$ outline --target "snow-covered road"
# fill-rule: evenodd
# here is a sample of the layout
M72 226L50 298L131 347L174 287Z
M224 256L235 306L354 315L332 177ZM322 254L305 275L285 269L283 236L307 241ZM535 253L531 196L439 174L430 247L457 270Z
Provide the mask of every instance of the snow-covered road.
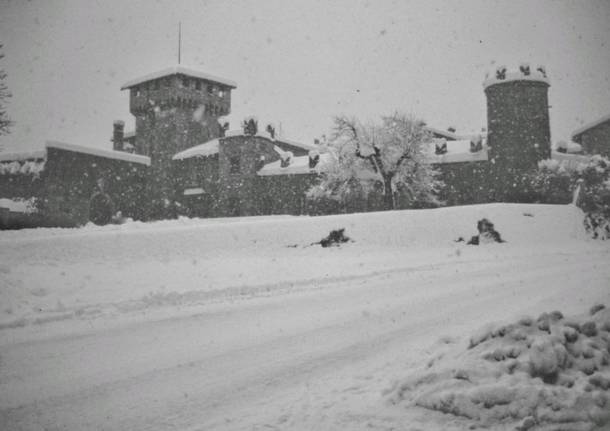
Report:
M118 266L116 254L105 257L105 272L93 273L81 296L62 286L53 286L61 279L74 286L95 258L112 249L114 230L100 230L84 236L97 252L72 256L74 236L62 233L22 239L41 242L34 261L14 252L11 257L31 266L34 275L51 266L59 273L38 284L15 261L4 273L8 292L25 279L23 289L46 294L33 296L37 307L63 300L62 311L53 308L51 316L64 317L34 322L15 293L11 298L23 325L8 325L0 331L0 422L3 429L110 429L151 430L268 429L432 429L430 413L399 410L385 402L382 392L448 342L466 342L469 334L484 323L557 309L570 313L582 312L595 302L610 302L610 251L606 245L575 238L566 207L501 206L485 208L484 213L500 220L519 214L523 218L499 227L511 243L475 248L447 241L424 244L415 232L407 243L382 247L358 237L360 224L380 224L375 214L351 219L356 241L340 249L261 247L256 251L224 245L216 258L199 250L197 258L213 264L207 270L214 288L171 286L170 292L160 293L155 286L116 298L113 288L94 278L125 279L130 267ZM198 278L202 268L191 263L188 241L177 258L168 257L157 269L146 256L134 260L131 271L151 272L149 280L169 270L180 285ZM162 239L170 234L156 230L122 238L127 249L145 240L155 254L155 235ZM538 222L548 216L566 233L551 241ZM476 218L482 210L471 208L451 217L449 223L460 232L463 214ZM516 243L517 233L531 224L530 240ZM304 219L294 240L302 242L310 219ZM181 227L184 237L198 236L201 227ZM79 299L81 308L99 310L98 314L73 313ZM318 224L350 223L347 215ZM13 242L19 251L20 242L10 235L4 243ZM444 429L461 426L445 420ZM48 266L52 255L59 261ZM290 271L293 266L308 269Z

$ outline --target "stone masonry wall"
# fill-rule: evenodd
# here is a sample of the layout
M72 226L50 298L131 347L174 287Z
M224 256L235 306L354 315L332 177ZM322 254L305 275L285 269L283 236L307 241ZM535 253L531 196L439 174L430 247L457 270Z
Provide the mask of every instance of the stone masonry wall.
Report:
M124 216L140 219L145 218L144 209L146 205L145 187L147 175L147 165L70 151L49 147L47 151L47 161L41 179L43 184L40 194L40 210L51 225L72 226L86 223L89 218L89 201L96 188L97 179L104 179L106 192L111 196L115 206L115 210L122 212Z
M610 157L610 120L609 120L581 134L581 139L583 149L586 154L599 154L605 157Z
M540 81L511 81L491 85L485 89L487 100L489 169L486 181L489 201L511 201L520 200L519 196L523 187L523 180L526 174L536 169L538 162L550 157L550 134L548 100L548 84Z

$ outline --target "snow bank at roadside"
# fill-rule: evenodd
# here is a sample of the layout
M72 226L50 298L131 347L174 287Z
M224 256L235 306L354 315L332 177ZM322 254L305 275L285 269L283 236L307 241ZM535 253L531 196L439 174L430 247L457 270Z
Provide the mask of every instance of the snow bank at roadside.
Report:
M468 237L477 233L476 224L479 219L486 218L492 221L505 240L518 244L562 241L585 238L582 222L583 218L582 212L575 207L566 205L494 204L419 210L410 210L311 217L305 216L277 216L211 219L181 219L148 223L130 222L120 225L97 226L92 224L77 229L48 228L24 230L16 232L0 232L0 243L4 240L19 243L26 243L30 240L47 239L51 237L90 237L123 238L149 235L164 236L170 242L158 241L159 245L166 249L177 246L184 250L194 243L193 239L201 242L197 247L198 251L204 243L206 248L216 251L220 249L237 249L245 247L281 247L292 244L306 245L319 240L334 229L345 228L348 236L357 242L372 245L395 246L432 246L445 245L461 236ZM171 238L179 238L174 243Z
M610 425L610 311L600 305L592 308L589 315L567 318L557 311L540 315L536 320L526 317L507 325L488 325L471 337L469 346L457 346L452 350L432 358L424 369L415 372L390 390L389 399L392 404L407 406L413 405L469 419L477 426L496 424L513 425L515 430L541 429L574 431L591 430Z

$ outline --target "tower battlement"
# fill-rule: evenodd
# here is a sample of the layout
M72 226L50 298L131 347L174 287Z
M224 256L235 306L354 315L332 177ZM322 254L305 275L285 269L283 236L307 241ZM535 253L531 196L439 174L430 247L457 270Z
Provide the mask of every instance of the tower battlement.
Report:
M545 66L540 65L534 68L527 63L523 63L516 69L510 70L505 66L498 66L495 71L487 74L483 83L483 87L486 89L493 85L519 81L530 82L538 82L550 85Z
M151 201L151 213L153 217L166 217L171 211L168 207L173 200L174 191L171 164L172 156L179 152L219 137L223 127L219 122L222 117L230 114L231 102L231 90L236 89L236 83L230 80L218 77L193 69L178 65L128 81L120 89L130 91L130 112L135 116L136 124L135 152L150 157L151 161L150 176L148 184Z

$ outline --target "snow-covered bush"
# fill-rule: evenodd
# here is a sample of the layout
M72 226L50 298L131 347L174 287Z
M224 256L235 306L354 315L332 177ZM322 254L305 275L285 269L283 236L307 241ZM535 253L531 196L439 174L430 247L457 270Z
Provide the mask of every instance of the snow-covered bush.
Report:
M540 200L545 203L567 203L571 201L573 192L576 186L577 179L574 170L569 168L566 164L557 160L549 159L538 162L538 170L533 176L531 182L532 186L536 193L540 196Z
M539 163L538 170L531 180L532 187L539 194L541 202L550 203L567 203L571 201L574 193L578 190L578 194L576 204L586 213L585 227L593 237L605 239L610 238L610 161L602 156L596 155L590 158L588 162L583 162L573 166L568 166L564 161L546 160Z
M37 178L44 169L45 163L44 161L25 161L23 162L17 161L8 162L0 163L0 175L30 175Z
M446 352L429 362L427 366L393 387L389 392L389 401L394 404L409 404L465 418L483 427L503 425L502 429L530 429L593 430L610 425L610 310L597 305L588 315L567 319L559 312L544 313L535 320L528 318L506 325L488 325L472 337L468 346L454 346L454 352Z

